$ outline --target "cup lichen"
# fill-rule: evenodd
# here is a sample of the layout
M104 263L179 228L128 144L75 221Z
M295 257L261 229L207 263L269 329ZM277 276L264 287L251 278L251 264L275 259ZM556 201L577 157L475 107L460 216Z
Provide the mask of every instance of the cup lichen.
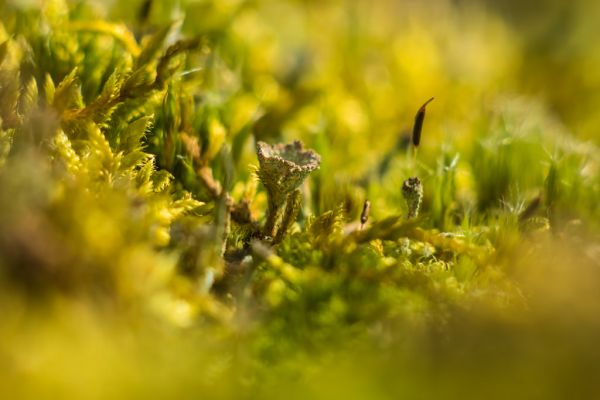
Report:
M402 188L402 194L407 204L408 210L407 219L417 218L423 197L423 189L421 181L418 177L407 178L403 183Z
M319 168L320 164L320 157L315 151L304 148L302 142L296 141L289 144L280 144L272 145L259 141L256 146L259 163L258 177L266 189L268 197L268 207L266 221L262 232L264 238L275 238L277 225L287 203L293 203L293 207L298 210L297 201L288 201L288 197L298 198L294 193L310 173ZM281 228L287 229L287 226Z

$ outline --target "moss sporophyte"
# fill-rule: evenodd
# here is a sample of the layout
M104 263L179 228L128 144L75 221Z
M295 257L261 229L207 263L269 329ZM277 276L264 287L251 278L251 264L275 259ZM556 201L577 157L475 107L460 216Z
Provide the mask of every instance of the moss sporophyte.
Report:
M407 204L408 211L407 214L407 219L417 218L423 197L423 187L419 177L412 177L404 180L401 190L404 198ZM427 105L435 99L432 97L423 104L419 109L416 114L413 126L412 138L413 150L413 161L416 161L417 151L420 144L423 125L425 117Z
M415 117L413 128L413 132L412 139L414 147L416 148L420 145L421 135L427 105L435 99L432 97L423 104L419 109Z
M305 149L300 141L295 141L290 144L283 144L271 145L259 141L256 146L259 163L258 177L266 189L268 197L268 207L266 220L262 234L264 238L274 238L281 240L287 229L294 220L300 208L300 194L298 189L302 183L311 172L319 168L320 164L320 156L312 150ZM284 218L278 226L279 221L285 210Z

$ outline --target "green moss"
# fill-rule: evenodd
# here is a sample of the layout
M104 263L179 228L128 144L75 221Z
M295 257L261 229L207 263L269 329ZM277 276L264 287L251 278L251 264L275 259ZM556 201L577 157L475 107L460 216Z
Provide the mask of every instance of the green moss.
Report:
M600 204L600 153L596 145L574 137L538 99L502 95L499 86L521 94L529 88L520 58L528 55L514 40L515 30L493 12L443 1L424 5L360 1L150 1L110 4L52 0L37 8L16 2L0 3L0 305L0 385L13 397L107 398L204 396L217 398L456 397L588 398L597 360ZM426 124L419 126L419 160L411 155L407 131L421 99L437 95ZM568 61L569 73L594 78L586 66Z

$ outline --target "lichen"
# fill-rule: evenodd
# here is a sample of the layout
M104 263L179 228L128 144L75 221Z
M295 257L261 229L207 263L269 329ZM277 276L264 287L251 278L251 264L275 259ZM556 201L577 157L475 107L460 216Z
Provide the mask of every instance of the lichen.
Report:
M423 196L423 188L421 182L418 177L412 177L407 179L403 182L402 189L402 194L407 204L408 211L407 215L407 219L410 219L418 217L420 207L422 202Z
M296 141L290 144L279 144L272 146L260 140L257 144L257 154L260 166L257 174L266 189L268 197L268 207L266 220L263 230L263 237L275 238L277 225L289 197L302 183L310 173L319 168L320 164L320 156L312 150L304 149L302 142Z

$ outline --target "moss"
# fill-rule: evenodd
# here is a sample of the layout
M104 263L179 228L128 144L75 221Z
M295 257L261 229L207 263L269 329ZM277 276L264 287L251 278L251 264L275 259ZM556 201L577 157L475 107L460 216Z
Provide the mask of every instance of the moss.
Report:
M214 397L362 397L369 398L487 396L512 399L515 384L527 376L533 386L522 385L526 398L586 397L597 362L598 230L600 226L600 153L596 144L573 137L539 99L496 94L499 86L526 92L520 45L512 43L513 28L487 10L455 7L445 2L406 5L389 1L204 1L187 2L153 1L101 3L51 1L36 9L17 2L0 2L0 299L0 371L0 383L10 397L133 397L189 397L190 393ZM424 125L425 108L418 103L433 90L437 100ZM570 73L595 79L586 68L568 62ZM416 108L412 146L419 146L419 160L410 149L410 124Z

